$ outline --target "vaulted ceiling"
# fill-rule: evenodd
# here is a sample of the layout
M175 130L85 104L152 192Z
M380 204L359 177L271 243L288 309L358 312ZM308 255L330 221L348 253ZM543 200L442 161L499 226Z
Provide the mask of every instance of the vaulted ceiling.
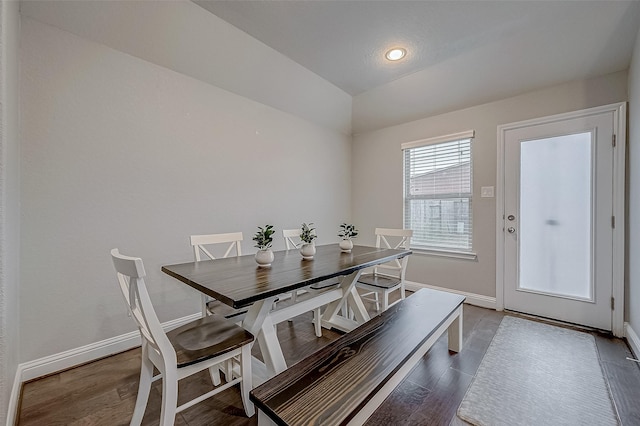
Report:
M21 0L21 14L192 77L343 133L361 133L493 101L566 82L590 78L628 69L640 22L640 1L575 0L521 1L287 0L183 0L161 1L153 0L114 2L109 0L77 1ZM403 46L408 52L406 59L393 63L384 60L384 52L392 46Z
M590 78L628 69L640 22L640 1L283 1L222 1L194 0L197 4L322 77L353 96L352 128L354 133L364 132L420 118L481 104L570 81ZM392 64L384 59L384 52L392 46L403 46L409 51L405 59Z
M600 75L628 68L639 20L640 2L610 1L305 1L225 1L194 0L199 5L307 68L353 96L411 74L448 64L449 83L474 79L478 85L516 79L552 84L570 77L584 77ZM395 64L384 59L384 52L394 46L406 47L408 56ZM477 70L491 69L494 76L478 75Z

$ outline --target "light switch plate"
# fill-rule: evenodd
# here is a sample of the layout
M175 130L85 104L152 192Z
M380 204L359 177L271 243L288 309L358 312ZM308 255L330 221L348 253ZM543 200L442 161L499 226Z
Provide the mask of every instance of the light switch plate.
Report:
M481 187L481 197L484 198L493 198L494 196L494 187L492 186L488 186L484 187Z

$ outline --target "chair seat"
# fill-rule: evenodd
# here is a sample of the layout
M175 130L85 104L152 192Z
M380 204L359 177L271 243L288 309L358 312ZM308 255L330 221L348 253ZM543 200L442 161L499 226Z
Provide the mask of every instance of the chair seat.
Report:
M313 290L322 290L331 287L337 286L341 283L339 279L330 279L328 280L319 282L312 285L309 288Z
M182 368L223 354L253 342L254 336L243 328L222 317L216 315L212 315L191 322L166 333L175 350L177 358L177 367Z
M235 317L241 316L247 313L248 309L246 308L236 309L221 302L217 300L211 300L207 302L207 310L212 314L220 316L231 320L235 320Z
M364 284L369 286L376 287L382 289L390 289L398 286L401 284L401 280L398 278L381 275L371 274L363 274L358 280L358 284Z

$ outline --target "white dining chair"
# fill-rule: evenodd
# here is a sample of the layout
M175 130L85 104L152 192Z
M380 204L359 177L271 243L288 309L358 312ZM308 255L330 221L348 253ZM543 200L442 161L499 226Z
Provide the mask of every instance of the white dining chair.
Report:
M131 317L135 320L141 335L142 345L142 359L139 388L134 411L130 425L140 425L143 418L153 381L162 378L162 400L160 424L164 426L173 426L176 414L237 384L240 386L241 397L246 416L251 417L255 412L254 404L249 400L249 393L252 387L251 364L251 347L255 337L244 329L217 315L204 317L165 333L153 307L144 280L146 273L141 259L120 254L118 249L112 249L111 254L113 263L116 270L120 289L125 300ZM215 389L177 407L178 381L208 368ZM226 383L222 385L219 377L214 375L221 363L237 362L233 360L238 360L232 376L226 377ZM154 377L154 366L161 373Z
M405 274L409 256L399 259L375 266L372 273L363 273L358 280L357 287L366 291L361 296L362 299L371 301L375 304L377 313L381 312L379 295L382 295L382 311L386 310L394 304L389 305L389 294L395 291L400 291L400 297L398 301L405 299ZM375 228L376 242L376 247L380 248L403 249L409 249L411 237L413 236L413 230L404 229Z
M301 231L300 227L295 229L284 229L282 232L285 243L286 249L289 250L295 249L300 247L302 243L300 236ZM328 289L337 287L340 283L338 279L329 279L331 280L321 281L310 286L308 291L315 293L321 292ZM321 318L321 307L314 309L313 314L313 320L316 337L322 337ZM302 294L308 290L299 290L291 293L291 300L295 303L297 299L298 295Z
M228 233L199 235L190 235L190 243L193 249L195 262L199 262L203 260L214 260L217 258L226 258L232 256L242 256L241 242L243 241L243 232ZM235 309L210 297L201 292L202 308L202 316L214 314L222 315L236 322L242 321L248 309ZM215 247L217 253L221 253L217 257L213 254Z

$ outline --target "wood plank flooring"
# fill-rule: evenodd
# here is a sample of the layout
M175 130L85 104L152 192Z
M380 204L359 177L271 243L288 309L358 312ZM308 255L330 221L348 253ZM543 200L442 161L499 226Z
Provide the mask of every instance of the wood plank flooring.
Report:
M140 349L134 349L113 356L27 383L23 386L18 419L18 425L128 425L136 398L140 363ZM448 351L446 334L439 340L405 380L368 421L366 425L448 425L455 413L505 313L464 305L464 349L458 354ZM606 379L609 383L623 425L640 425L640 367L625 358L632 355L624 341L594 333ZM232 388L179 414L176 418L176 425L257 425L256 417L248 419L244 416L238 389ZM340 336L335 332L324 329L322 338L315 337L310 313L278 325L278 335L289 366ZM209 375L205 372L181 381L179 389L179 403L211 388ZM159 421L162 383L156 382L153 387L143 422L144 425L156 425Z

